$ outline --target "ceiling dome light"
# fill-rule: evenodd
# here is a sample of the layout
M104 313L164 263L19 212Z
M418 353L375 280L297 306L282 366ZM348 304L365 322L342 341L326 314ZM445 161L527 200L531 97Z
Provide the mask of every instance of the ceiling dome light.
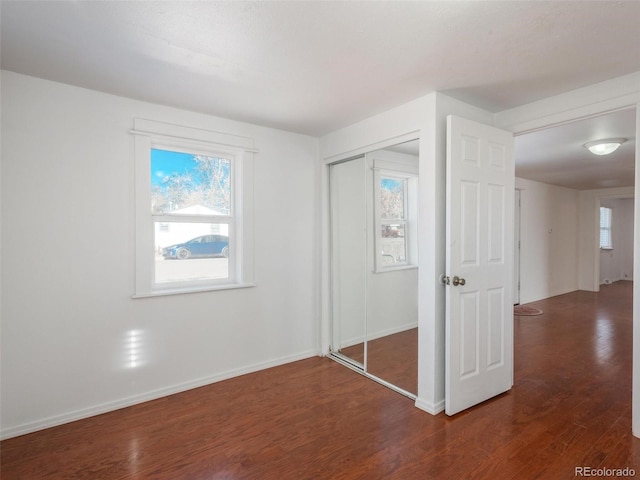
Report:
M607 155L617 150L620 145L627 140L624 138L611 138L609 139L605 139L589 142L584 144L584 147L588 149L592 153L596 155Z

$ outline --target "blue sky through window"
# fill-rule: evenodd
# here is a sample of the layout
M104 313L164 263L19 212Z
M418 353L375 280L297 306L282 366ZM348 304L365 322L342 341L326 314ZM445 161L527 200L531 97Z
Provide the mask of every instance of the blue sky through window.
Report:
M197 164L192 154L155 149L151 149L151 180L152 186L161 186L165 178L172 175L181 175L191 173L195 171Z
M152 211L157 214L198 206L205 207L220 214L228 215L231 210L231 159L222 157L201 155L158 149L151 149L151 163Z
M382 178L381 181L381 187L384 189L392 191L397 190L403 188L403 180L399 180L390 178Z

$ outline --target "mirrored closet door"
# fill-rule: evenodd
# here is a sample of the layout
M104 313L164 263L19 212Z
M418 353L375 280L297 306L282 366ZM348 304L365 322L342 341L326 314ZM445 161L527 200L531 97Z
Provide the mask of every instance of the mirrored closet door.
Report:
M418 139L330 165L330 186L332 313L332 355L343 363L407 395L415 397L417 390L418 254L417 227L418 183Z

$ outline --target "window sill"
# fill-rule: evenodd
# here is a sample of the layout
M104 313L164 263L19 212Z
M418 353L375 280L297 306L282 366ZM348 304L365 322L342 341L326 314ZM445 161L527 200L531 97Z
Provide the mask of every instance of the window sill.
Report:
M253 283L246 283L242 284L238 284L216 285L199 287L179 288L175 288L155 291L147 293L140 293L132 295L133 300L134 299L156 297L199 293L224 290L251 288L257 285Z
M613 247L600 247L600 250L603 251L613 251Z
M392 272L408 270L418 269L418 265L403 265L399 266L395 266L377 269L372 272L375 274L388 273Z

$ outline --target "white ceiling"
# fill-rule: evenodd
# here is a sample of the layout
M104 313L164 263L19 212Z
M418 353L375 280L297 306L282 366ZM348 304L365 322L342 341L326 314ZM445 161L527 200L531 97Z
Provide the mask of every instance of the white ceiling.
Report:
M634 186L635 142L635 109L627 109L596 117L587 119L515 137L516 176L524 178L580 190L632 186ZM628 138L614 153L604 156L595 155L584 148L584 144L591 141L609 138Z
M468 1L364 2L292 1L202 2L74 1L4 1L0 2L1 65L4 69L105 92L311 135L319 136L436 90L495 112L640 70L640 1Z

